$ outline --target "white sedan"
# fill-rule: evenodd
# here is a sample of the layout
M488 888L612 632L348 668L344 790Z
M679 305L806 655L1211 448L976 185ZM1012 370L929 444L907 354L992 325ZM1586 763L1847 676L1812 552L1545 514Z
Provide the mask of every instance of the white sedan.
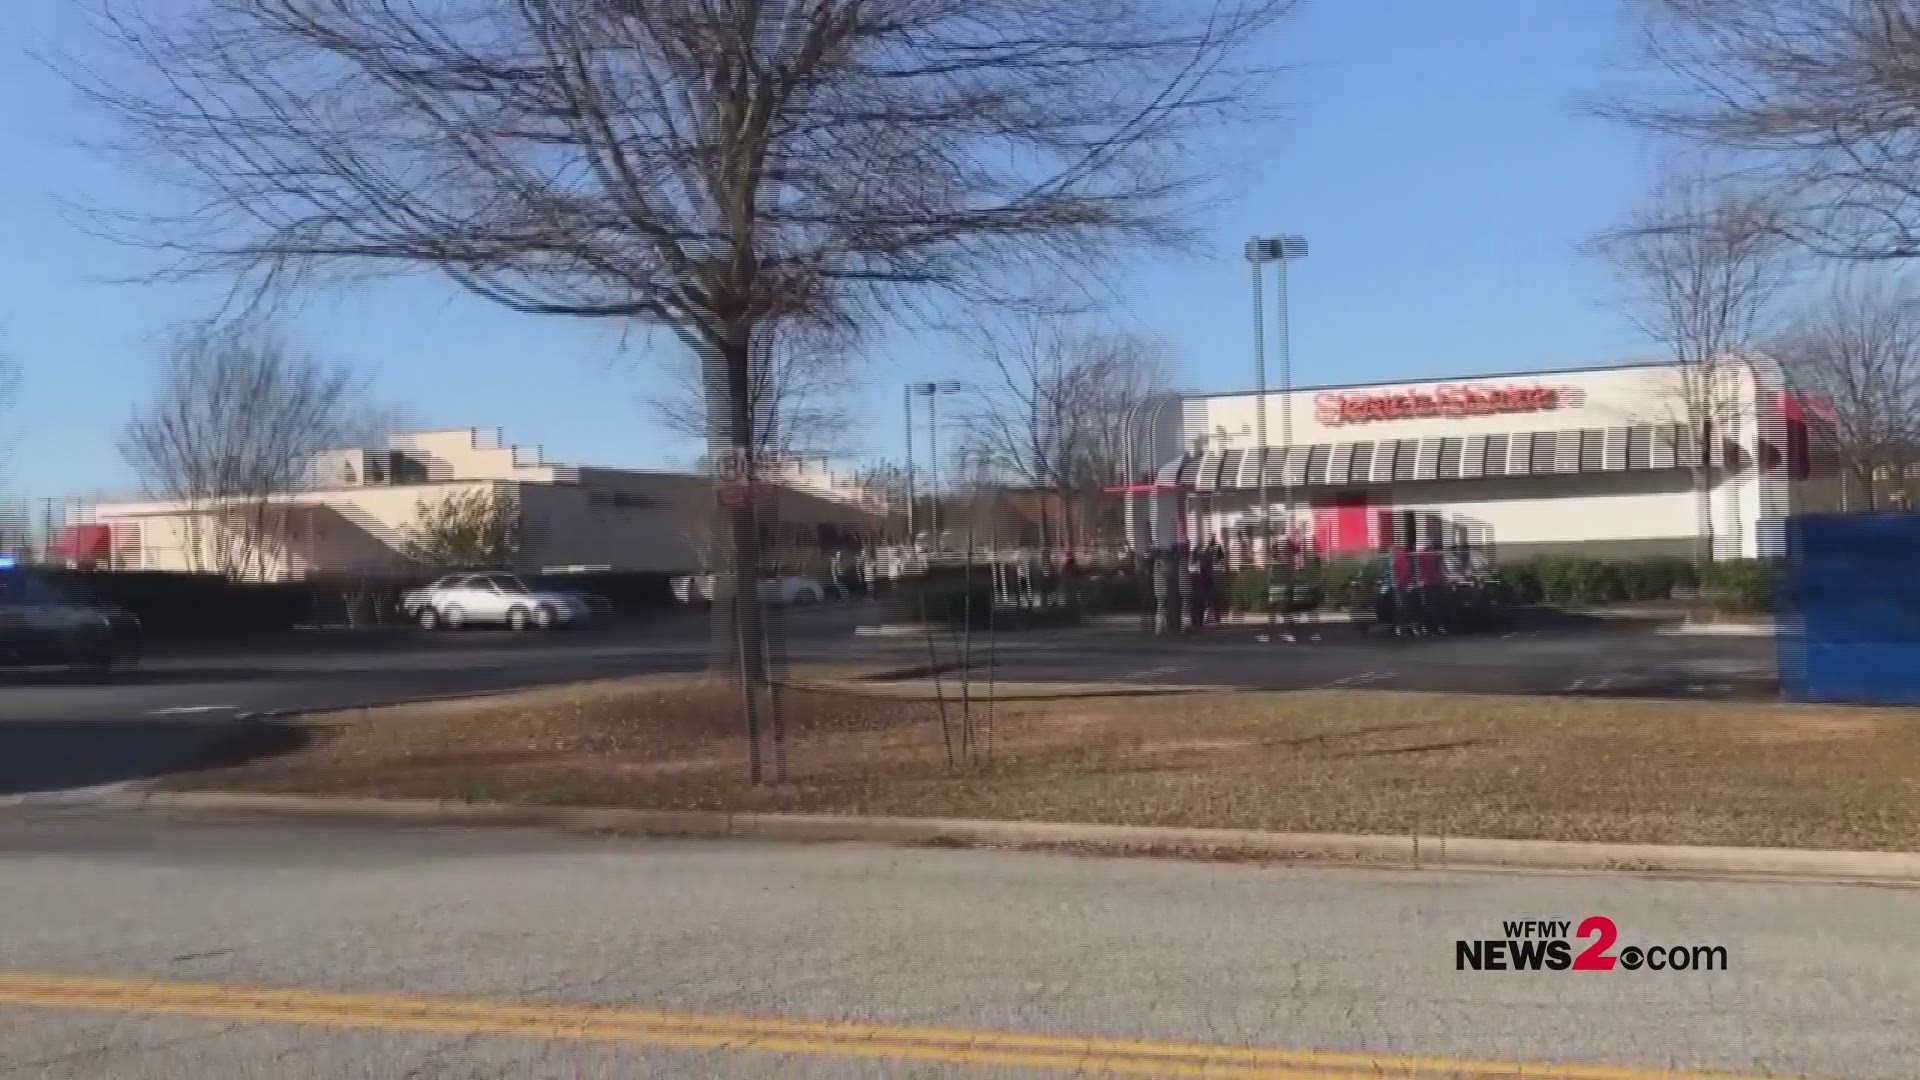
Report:
M759 598L764 604L781 605L808 605L821 603L828 594L827 587L816 579L801 575L768 575L759 582ZM708 574L674 580L673 589L676 598L685 603L711 603L716 591L715 576Z
M407 593L400 602L408 617L426 629L445 628L454 629L473 624L503 625L515 630L546 629L586 622L595 614L593 602L580 594L556 590L532 589L511 573L492 572L448 575L419 590Z

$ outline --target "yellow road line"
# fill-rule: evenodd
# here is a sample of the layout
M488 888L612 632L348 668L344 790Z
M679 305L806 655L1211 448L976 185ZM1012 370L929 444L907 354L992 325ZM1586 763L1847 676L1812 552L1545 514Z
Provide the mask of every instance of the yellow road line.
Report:
M1239 1078L1251 1080L1411 1080L1426 1076L1544 1080L1747 1080L1726 1073L1681 1073L1616 1066L1535 1064L1116 1039L1087 1038L838 1022L696 1015L614 1007L558 1006L25 974L0 974L0 1004L62 1009L100 1010L370 1029L628 1043L686 1049L908 1060L971 1066L1007 1066L1043 1070L1070 1070L1128 1076Z

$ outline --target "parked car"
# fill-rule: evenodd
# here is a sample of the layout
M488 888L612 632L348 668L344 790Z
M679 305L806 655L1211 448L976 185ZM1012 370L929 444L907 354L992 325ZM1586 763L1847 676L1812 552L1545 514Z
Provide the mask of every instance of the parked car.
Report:
M763 577L759 584L759 596L762 603L778 605L801 605L818 604L830 596L839 596L839 591L812 577L801 575L774 574ZM674 579L671 588L676 599L686 604L707 604L713 601L717 586L714 575L706 574Z
M15 666L57 665L86 668L103 673L138 665L142 629L138 617L116 606L78 596L30 569L0 569L0 664Z
M785 605L819 604L827 595L826 586L815 578L799 575L775 575L761 579L759 586L760 598L765 603Z
M595 617L596 609L605 607L584 594L560 589L531 588L516 574L501 572L451 574L403 596L400 604L409 618L425 629L445 628L454 629L473 624L503 625L515 630L555 628L582 624Z
M1275 582L1268 585L1268 601L1270 608L1292 614L1297 614L1319 609L1325 601L1320 585L1311 581L1289 583Z

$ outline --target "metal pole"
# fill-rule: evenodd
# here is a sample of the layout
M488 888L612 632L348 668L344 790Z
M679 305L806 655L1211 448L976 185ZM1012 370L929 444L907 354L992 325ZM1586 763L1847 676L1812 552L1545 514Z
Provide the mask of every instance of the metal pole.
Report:
M1284 255L1277 260L1278 286L1277 317L1280 392L1282 399L1281 414L1282 476L1284 527L1291 533L1294 523L1293 488L1289 469L1293 438L1291 399L1292 382L1291 375L1288 260Z
M1139 548L1136 523L1136 503L1133 488L1138 482L1134 463L1135 423L1141 401L1135 401L1129 405L1123 416L1121 450L1122 456L1121 479L1125 487L1123 494L1123 542L1128 549L1138 552Z
M939 392L936 387L929 395L929 418L928 425L931 502L929 510L930 530L933 534L936 551L940 551L941 540L939 518L939 505L941 494L941 470L937 447L937 401Z
M915 513L915 482L913 452L913 415L911 405L913 388L909 385L903 388L903 402L905 407L906 463L906 548L911 548L914 535Z
M1256 255L1249 260L1253 275L1253 316L1256 389L1256 433L1258 474L1256 526L1257 530L1256 565L1265 571L1267 591L1266 604L1270 636L1276 624L1276 612L1272 597L1272 572L1270 554L1271 528L1269 509L1267 403L1264 319L1263 272L1260 259Z
M1286 585L1284 609L1278 616L1288 627L1288 640L1292 638L1293 613L1292 609L1300 556L1292 535L1296 524L1290 468L1293 443L1291 380L1288 260L1283 251L1276 260L1278 281L1277 309L1281 442L1282 528L1287 539L1283 552L1287 562L1283 575Z

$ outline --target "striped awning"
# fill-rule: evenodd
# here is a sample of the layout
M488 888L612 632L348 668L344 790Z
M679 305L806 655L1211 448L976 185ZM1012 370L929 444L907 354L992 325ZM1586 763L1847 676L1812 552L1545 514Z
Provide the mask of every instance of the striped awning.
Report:
M1268 486L1343 486L1400 482L1660 470L1688 467L1697 459L1685 424L1648 424L1611 427L1340 443L1325 443L1268 448L1264 464ZM1201 492L1259 487L1262 462L1257 448L1238 448L1190 455L1164 464L1154 478L1161 485L1177 485ZM1729 451L1717 447L1716 465L1726 461Z

